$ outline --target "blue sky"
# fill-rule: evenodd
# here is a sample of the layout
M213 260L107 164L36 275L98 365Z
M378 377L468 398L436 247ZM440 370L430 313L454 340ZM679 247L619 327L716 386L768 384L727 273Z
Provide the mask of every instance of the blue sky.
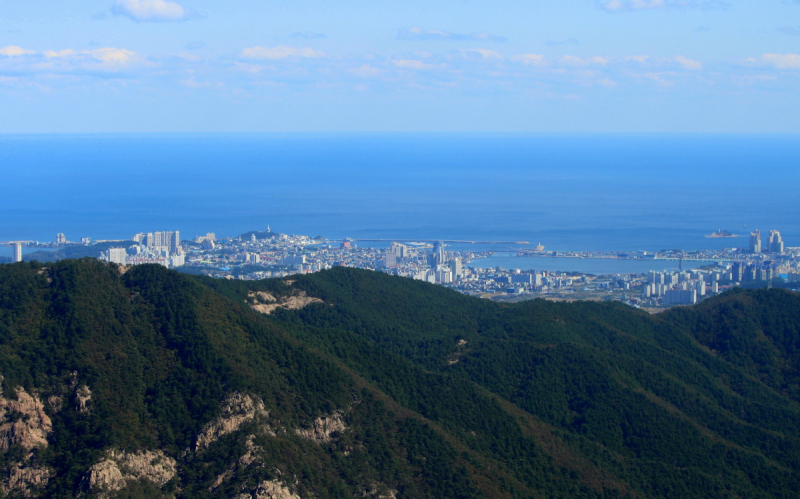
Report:
M443 131L623 132L800 132L800 0L661 0L393 1L233 0L226 2L203 0L4 0L0 13L0 133L35 132Z

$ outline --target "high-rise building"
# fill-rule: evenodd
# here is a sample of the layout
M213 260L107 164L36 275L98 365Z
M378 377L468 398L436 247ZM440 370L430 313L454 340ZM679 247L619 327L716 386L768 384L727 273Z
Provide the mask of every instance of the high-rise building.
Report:
M735 282L742 282L744 279L744 263L740 262L733 263L731 280Z
M181 248L180 245L180 234L177 230L172 232L168 232L169 245L171 253L175 254L179 253Z
M22 260L22 247L21 243L13 243L13 262L21 262Z
M459 279L463 277L462 261L460 257L457 257L452 260L451 265L453 277L455 279Z
M761 253L762 250L760 230L754 230L750 235L750 253Z
M62 233L58 233L56 238L56 242L59 244L67 243L66 242L66 238L64 234Z
M705 296L706 294L706 285L705 281L699 280L697 280L695 286L695 291L697 292L697 296Z
M781 236L780 232L776 230L770 230L769 234L768 243L768 249L770 253L784 253L784 243Z
M108 253L108 261L114 263L118 264L123 265L127 263L127 254L125 248L109 248Z
M664 304L697 304L697 292L694 290L667 290L664 294Z

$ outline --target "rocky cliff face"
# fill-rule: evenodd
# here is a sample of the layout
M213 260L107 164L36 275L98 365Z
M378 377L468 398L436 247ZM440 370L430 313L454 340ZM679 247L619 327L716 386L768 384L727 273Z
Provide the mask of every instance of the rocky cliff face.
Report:
M203 428L196 440L195 450L203 450L223 436L239 430L242 425L258 418L264 420L269 417L269 413L265 409L263 401L259 398L251 395L240 393L233 393L227 397L223 405L221 414Z
M52 429L52 422L45 412L43 403L36 394L30 395L21 387L15 388L16 400L0 397L0 421L4 421L0 426L0 451L7 451L12 445L19 445L25 449L30 450L40 446L46 447L48 443L47 438Z
M129 453L116 449L108 450L106 459L92 466L84 476L81 482L81 488L88 492L98 492L100 497L107 497L109 493L121 490L126 487L129 483L141 480L146 480L158 486L162 486L174 478L177 472L177 464L175 460L167 456L161 451L141 451L133 453Z
M280 481L275 479L268 481L263 481L254 489L248 493L239 494L235 499L300 499L300 496L293 492L285 485Z
M333 415L320 417L314 420L310 428L303 428L295 430L298 435L305 438L320 444L330 442L335 438L337 434L346 430L347 428L343 418L343 412L337 411L332 414Z
M52 430L52 421L45 411L44 406L37 393L29 394L23 387L16 387L14 400L0 396L0 452L4 453L16 446L24 450L20 458L8 465L7 474L0 479L0 489L5 495L14 492L26 497L32 496L40 489L47 485L52 472L47 468L31 464L35 449L48 447L48 437Z

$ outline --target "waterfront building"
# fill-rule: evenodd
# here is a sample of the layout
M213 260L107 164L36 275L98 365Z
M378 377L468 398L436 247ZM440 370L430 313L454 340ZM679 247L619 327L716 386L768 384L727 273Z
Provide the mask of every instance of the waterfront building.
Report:
M66 243L66 238L64 234L62 233L58 233L56 239L57 244L62 244Z
M780 232L776 230L770 230L768 238L768 249L770 253L784 253L784 243L781 236Z
M22 247L21 243L13 243L13 262L21 262L22 260Z
M762 252L761 236L759 230L756 230L750 233L750 253L758 254Z
M462 267L462 261L460 257L455 257L451 262L451 266L452 272L454 279L460 279L465 276Z

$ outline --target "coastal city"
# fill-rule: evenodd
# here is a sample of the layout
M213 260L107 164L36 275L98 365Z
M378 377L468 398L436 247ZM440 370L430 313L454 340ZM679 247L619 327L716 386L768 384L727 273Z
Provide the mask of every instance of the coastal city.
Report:
M465 294L501 301L516 301L528 299L620 301L636 307L652 309L693 304L733 287L800 286L800 247L786 247L779 231L772 230L763 237L757 229L750 234L747 247L718 250L642 252L570 252L548 251L540 244L528 248L526 242L498 242L526 247L503 253L520 257L518 265L489 267L482 263L496 251L471 251L462 249L475 241L341 240L277 233L268 228L263 231L251 231L236 237L217 237L212 233L182 241L179 231L138 232L130 240L94 241L86 237L72 243L60 232L53 243L22 241L2 243L13 247L10 262L32 260L51 261L55 259L91 256L120 265L158 264L184 272L226 279L253 280L316 272L338 266L368 269L445 286ZM577 259L652 262L653 269L662 264L665 270L607 274L538 270L532 262L554 261ZM722 230L706 237L738 237ZM29 252L23 256L23 245ZM682 268L691 262L692 268Z

